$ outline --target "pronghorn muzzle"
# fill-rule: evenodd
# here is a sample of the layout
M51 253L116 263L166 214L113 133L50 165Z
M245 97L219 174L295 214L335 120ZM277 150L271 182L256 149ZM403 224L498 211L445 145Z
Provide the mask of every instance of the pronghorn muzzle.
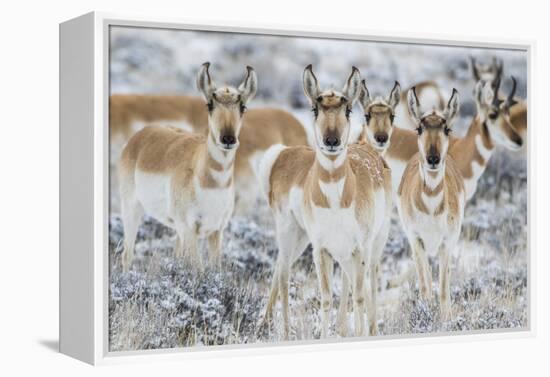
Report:
M222 132L220 135L220 142L223 146L224 148L229 150L230 149L234 148L237 143L237 139L234 133L235 132Z
M340 146L341 142L341 138L339 136L337 132L327 132L324 138L323 139L324 144L328 147L330 151L335 151L338 146Z
M384 147L389 138L387 133L385 132L378 132L373 136L380 147Z
M431 169L435 170L436 169L437 169L441 161L441 156L439 152L435 146L431 145L426 156L426 161Z

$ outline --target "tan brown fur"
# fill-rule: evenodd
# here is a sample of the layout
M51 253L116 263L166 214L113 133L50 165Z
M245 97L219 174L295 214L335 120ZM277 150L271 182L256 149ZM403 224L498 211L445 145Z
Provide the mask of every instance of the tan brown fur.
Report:
M279 252L265 316L270 316L278 294L282 299L285 339L289 332L288 282L290 267L304 249L303 242L311 241L321 296L322 337L327 336L332 294L328 281L332 269L331 256L343 269L343 289L337 329L344 328L350 284L353 290L355 331L358 336L365 333L364 316L366 305L364 279L368 268L370 281L369 329L372 335L377 333L376 312L377 274L379 262L389 229L389 216L391 209L391 176L381 157L367 144L348 145L350 125L349 114L359 95L361 81L359 71L354 67L342 91L321 90L310 64L305 68L303 78L304 91L313 109L315 138L315 148L274 146L267 151L259 165L259 175L264 191L267 196L275 218ZM337 224L347 227L340 232L336 231ZM330 232L335 232L332 238Z
M170 127L148 126L135 134L126 145L121 158L121 171L130 172L137 170L148 173L164 174L168 175L175 174L174 191L193 190L191 177L198 176L201 186L205 188L226 187L231 183L231 178L227 184L220 185L210 176L209 169L220 171L224 168L207 154L206 138L200 135L192 134L177 128Z
M123 141L128 140L134 130L131 125L135 122L145 125L150 124L161 125L165 122L172 122L188 124L194 132L206 136L208 132L208 115L206 103L203 98L192 96L136 95L112 95L110 99L110 127L111 137L121 137ZM237 189L241 189L255 184L254 174L251 167L251 159L256 153L265 151L272 145L276 144L293 145L308 145L307 133L301 123L290 113L281 109L268 107L247 110L243 116L243 122L239 137L240 145L237 151L234 169ZM246 211L248 207L244 206L242 210Z
M525 139L527 136L527 129L528 125L527 118L527 105L525 101L520 101L515 105L510 108L510 120L512 124L518 133Z
M465 137L453 139L450 143L449 152L452 156L456 156L455 162L463 177L466 178L470 178L473 176L472 161L476 161L481 166L486 166L487 162L479 152L475 142L476 136L480 135L484 147L488 149L493 149L494 145L486 128L482 124L479 117L475 117L472 122Z
M423 213L438 216L447 208L447 220L449 224L454 224L458 218L460 211L458 198L464 190L463 179L455 160L447 157L444 178L434 190L427 186L419 173L422 164L420 155L418 152L411 160L406 168L400 185L398 191L398 195L403 198L401 203L406 203L404 209L406 214L412 219L415 217L415 209ZM433 214L429 212L422 198L422 193L428 196L434 196L443 190L442 206L437 208Z
M159 125L166 121L182 121L188 123L196 133L206 135L208 131L208 114L206 104L202 98L193 96L137 95L111 95L110 100L110 127L111 137L122 133L127 141L132 132L131 126L132 122L141 122L145 125L152 123ZM242 170L249 174L248 160L255 152L264 151L272 145L280 143L286 145L308 145L307 135L301 123L291 114L284 110L276 108L258 108L248 110L243 117L243 124L240 135L241 145L237 151L236 172Z
M458 93L455 88L444 110L440 111L435 110L422 114L419 101L414 88L408 93L407 100L408 110L418 126L418 137L419 152L412 157L404 170L397 193L398 199L398 210L402 225L412 250L417 272L421 299L431 300L432 282L431 270L428 260L428 256L438 257L440 266L440 283L439 294L440 310L443 320L449 319L451 313L450 278L449 257L456 246L459 238L464 214L465 196L464 180L452 157L448 154L449 144L449 134L459 109Z
M371 205L371 198L369 193L384 187L387 183L386 173L389 169L383 160L369 144L353 144L348 146L348 160L333 172L329 172L318 163L315 158L315 152L311 147L300 146L284 149L275 162L271 171L269 199L270 204L276 207L288 198L290 191L293 187L299 187L310 193L311 203L323 208L330 208L319 187L319 182L337 181L346 175L346 182L342 196L342 202L346 203L347 208L352 200L356 200L356 205L360 212Z
M134 254L134 244L142 215L146 213L176 230L178 237L178 244L175 250L178 257L188 254L194 264L202 265L197 244L199 237L207 237L210 248L210 260L219 266L221 262L221 237L234 209L233 169L245 105L254 97L257 87L257 77L253 68L248 65L245 80L236 88L226 86L216 87L209 73L210 63L206 62L201 66L197 78L197 87L203 94L208 107L207 120L207 135L194 134L175 127L147 126L133 135L123 149L120 162L119 177L121 200L121 215L125 233L123 260L123 270L128 270ZM172 112L172 119L182 114ZM158 102L156 97L152 102L154 107ZM146 116L147 121L151 121L152 117ZM183 102L190 103L188 98Z
M163 122L180 121L193 125L195 132L206 133L208 125L208 120L205 101L202 98L194 96L172 95L136 95L114 94L110 96L109 107L109 127L111 137L121 136L126 142L136 130L132 128L134 122L139 122L145 125L153 123L158 124Z

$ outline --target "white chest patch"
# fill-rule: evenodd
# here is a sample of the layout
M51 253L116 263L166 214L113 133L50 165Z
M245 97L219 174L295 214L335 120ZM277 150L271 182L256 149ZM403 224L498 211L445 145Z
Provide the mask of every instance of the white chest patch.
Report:
M435 213L435 211L440 205L443 199L443 189L441 192L434 196L430 196L425 194L424 192L421 193L421 197L423 202L430 213Z
M340 208L340 203L343 193L346 178L344 177L338 181L326 183L327 182L319 182L320 188L323 193L327 199L331 208Z
M227 185L227 184L229 180L233 175L233 169L227 169L222 171L218 171L213 169L209 169L209 172L218 185L223 186Z

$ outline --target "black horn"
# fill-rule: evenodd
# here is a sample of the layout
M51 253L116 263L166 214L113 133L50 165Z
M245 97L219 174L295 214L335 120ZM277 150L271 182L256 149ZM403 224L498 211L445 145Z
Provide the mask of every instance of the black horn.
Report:
M517 82L514 76L511 77L512 81L512 87L511 91L508 96L506 102L507 106L510 107L516 104L517 103L514 98L516 92L517 86Z
M494 64L496 68L496 77L500 78L499 79L502 77L503 69L503 63L502 59L499 59L495 57L494 59L495 63Z
M479 81L480 79L480 77L475 59L473 56L470 56L470 61L473 75L475 79L475 81Z

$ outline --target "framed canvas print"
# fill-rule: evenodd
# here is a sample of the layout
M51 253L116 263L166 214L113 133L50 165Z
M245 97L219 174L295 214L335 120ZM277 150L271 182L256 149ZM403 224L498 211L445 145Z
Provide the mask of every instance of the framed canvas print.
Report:
M89 13L60 25L60 168L61 174L60 351L93 364L154 357L182 357L215 350L227 352L266 352L274 347L332 347L475 336L524 335L532 333L530 222L529 109L531 43L449 40L343 31L271 29L231 25L203 25Z

